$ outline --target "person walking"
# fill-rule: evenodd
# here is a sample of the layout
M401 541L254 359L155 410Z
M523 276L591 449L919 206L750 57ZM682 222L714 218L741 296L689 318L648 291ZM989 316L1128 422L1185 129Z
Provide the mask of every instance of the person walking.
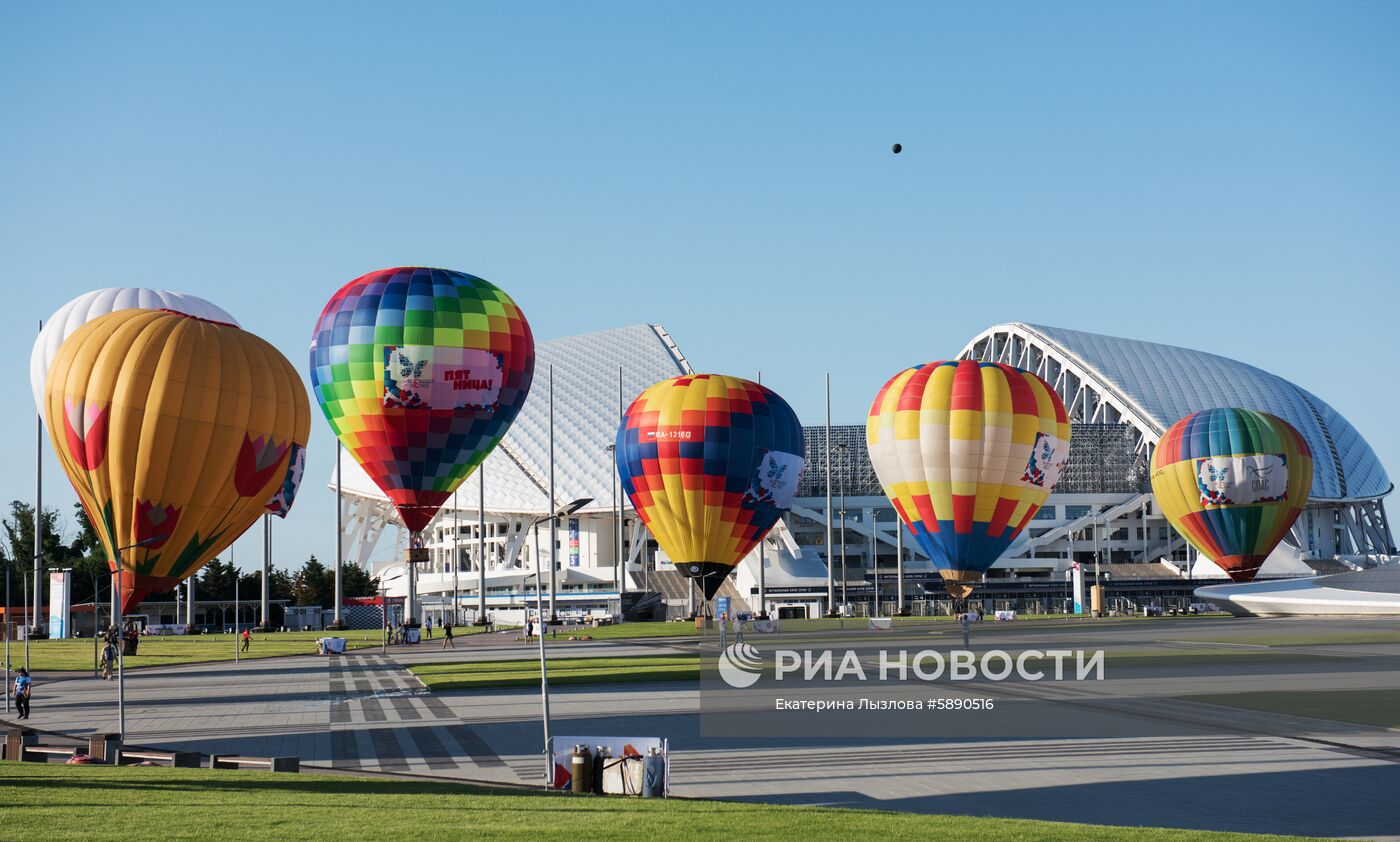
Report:
M432 631L433 627L432 620L431 617L427 618L425 623L426 637L431 640L432 637Z
M525 639L528 644L533 634L534 626L534 622L533 618L527 618L525 630Z
M102 676L103 680L110 680L117 658L117 652L113 634L106 635L101 655L101 662Z
M28 719L30 715L30 700L32 688L32 682L25 667L20 667L17 672L13 687L13 694L15 699L19 720Z
M241 652L248 652L250 647L251 634L250 629L246 628L242 631L241 638Z
M964 612L960 617L960 624L962 635L964 649L970 648L970 627L971 623L970 612Z
M727 612L721 612L718 619L719 643L719 648L722 650L727 647L727 637L728 617Z
M734 645L736 645L744 642L744 621L736 612L733 622Z
M445 649L450 647L455 649L455 644L453 640L453 627L451 621L445 621L443 628L444 633L443 644L441 648Z

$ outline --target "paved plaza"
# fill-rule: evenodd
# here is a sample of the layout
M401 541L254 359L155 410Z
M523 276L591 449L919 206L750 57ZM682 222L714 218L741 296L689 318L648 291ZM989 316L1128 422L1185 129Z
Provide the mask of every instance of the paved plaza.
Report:
M1229 635L1317 636L1317 645L1277 647L1279 662L1220 663L1109 667L1111 679L1091 694L1079 687L1047 684L999 687L995 692L1039 700L1063 722L1090 722L1095 736L1037 739L729 738L705 736L697 715L701 695L693 682L557 687L551 692L553 733L560 735L647 735L671 739L675 795L1091 822L1373 838L1400 836L1400 730L1206 705L1179 697L1203 693L1311 689L1392 689L1400 687L1400 642L1327 643L1328 636L1396 631L1381 621L1219 620L1009 625L977 630L973 648L1067 645L1126 653L1259 645L1208 642ZM520 785L538 784L544 775L539 692L534 688L429 693L406 667L418 663L529 658L537 651L505 633L468 637L457 650L440 651L437 642L330 657L309 656L137 670L127 675L128 742L208 753L299 756L304 764L349 771L405 773ZM70 733L115 730L115 686L88 675L39 676L33 726ZM714 640L549 642L551 658L714 651ZM951 629L900 630L878 639L951 646ZM851 632L849 638L867 640L875 632Z

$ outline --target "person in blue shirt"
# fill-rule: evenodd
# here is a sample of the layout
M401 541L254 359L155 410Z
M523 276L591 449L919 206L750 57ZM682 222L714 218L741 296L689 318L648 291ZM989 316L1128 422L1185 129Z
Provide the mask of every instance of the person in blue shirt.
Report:
M32 687L32 683L26 668L20 668L14 682L14 695L20 719L28 719L30 714L30 698Z

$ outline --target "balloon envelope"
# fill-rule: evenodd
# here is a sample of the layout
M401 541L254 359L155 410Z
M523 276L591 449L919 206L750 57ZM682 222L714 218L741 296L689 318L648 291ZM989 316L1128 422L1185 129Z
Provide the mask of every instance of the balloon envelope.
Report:
M130 287L114 287L91 291L75 298L58 309L44 324L33 346L30 363L30 379L36 405L43 415L46 375L61 345L72 333L92 319L120 310L133 309L169 310L207 320L238 326L238 322L223 309L199 297L166 290Z
M425 528L442 504L501 440L525 401L534 372L534 342L527 320L508 294L479 277L443 269L404 267L370 273L350 282L332 297L315 325L310 356L313 391L336 436L397 508L406 527L415 534Z
M1209 557L1236 582L1250 581L1305 507L1313 475L1311 452L1298 430L1276 416L1248 409L1214 408L1186 416L1166 431L1153 453L1151 482L1157 505L1177 531L1200 552Z
M752 381L720 375L684 375L662 381L646 389L626 411L616 439L616 462L624 490L656 540L684 576L700 579L706 598L712 598L735 565L752 550L791 505L806 458L802 426L789 405L774 392Z
M98 534L113 570L121 558L123 610L131 610L148 593L169 588L201 567L255 522L286 473L293 443L308 438L310 413L305 391L291 364L267 342L238 328L162 311L125 309L94 319L76 330L60 348L46 382L50 440Z
M1048 497L1069 457L1070 427L1064 405L1052 389L1034 373L1005 365L964 360L932 362L906 369L889 380L874 399L867 421L867 444L874 469L897 512L940 573L952 596L963 598L1010 545Z

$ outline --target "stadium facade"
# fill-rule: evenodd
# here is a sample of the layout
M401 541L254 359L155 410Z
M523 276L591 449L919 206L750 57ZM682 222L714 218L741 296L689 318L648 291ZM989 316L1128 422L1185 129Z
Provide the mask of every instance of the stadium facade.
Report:
M1382 500L1393 487L1370 446L1349 422L1321 399L1272 373L1206 352L1044 326L1010 323L989 327L966 344L959 358L1006 363L1034 371L1054 387L1069 411L1073 429L1071 459L1056 489L1029 527L990 572L986 592L1029 610L1062 610L1069 568L1098 566L1128 601L1152 600L1155 593L1187 594L1197 580L1224 579L1222 571L1182 542L1153 504L1148 467L1156 441L1179 417L1214 406L1245 406L1276 414L1299 429L1314 455L1313 487L1305 513L1259 574L1262 579L1297 578L1373 567L1395 551ZM636 325L539 343L532 396L479 477L469 479L428 530L432 563L419 566L417 585L425 617L445 617L455 597L464 618L475 614L484 572L488 611L520 611L550 599L534 589L538 561L546 592L551 559L556 572L552 613L617 611L623 593L654 592L672 616L688 612L692 594L626 503L616 481L610 448L623 405L657 380L692 372L691 364L660 325ZM863 424L831 427L806 427L807 465L793 509L720 591L736 610L759 610L760 576L767 610L791 616L827 612L829 588L842 601L880 610L950 610L938 575L897 520L868 460ZM371 566L397 595L406 591L402 559L406 538L395 526L392 507L365 474L347 458L341 468L347 560ZM592 501L552 531L531 522L561 504L584 497ZM828 521L834 528L829 566L826 546ZM551 463L555 506L549 499Z

